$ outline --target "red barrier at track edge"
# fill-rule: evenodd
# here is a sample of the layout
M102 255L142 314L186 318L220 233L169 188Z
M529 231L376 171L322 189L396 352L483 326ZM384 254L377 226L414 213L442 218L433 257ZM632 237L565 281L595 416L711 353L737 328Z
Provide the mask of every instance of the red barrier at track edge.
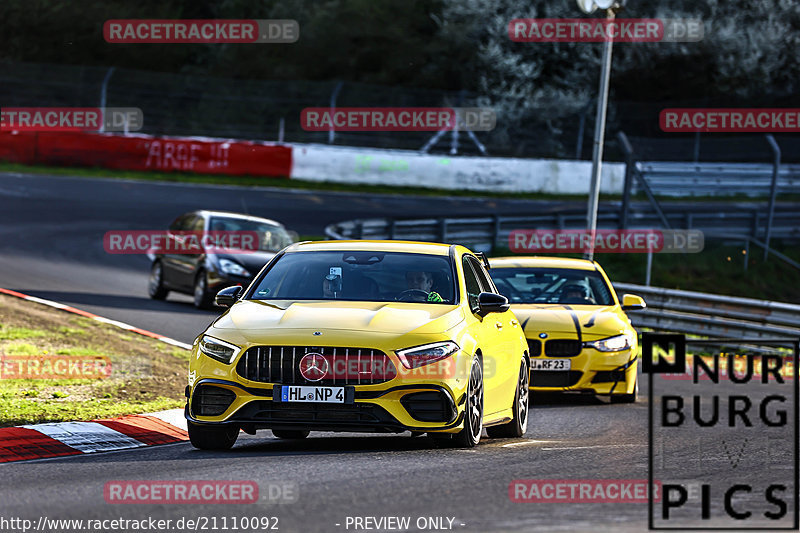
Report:
M125 170L204 173L208 174L265 176L287 178L292 174L292 147L283 145L234 140L203 138L175 138L144 135L120 135L74 132L38 132L0 131L0 160L15 163L66 166L83 166Z

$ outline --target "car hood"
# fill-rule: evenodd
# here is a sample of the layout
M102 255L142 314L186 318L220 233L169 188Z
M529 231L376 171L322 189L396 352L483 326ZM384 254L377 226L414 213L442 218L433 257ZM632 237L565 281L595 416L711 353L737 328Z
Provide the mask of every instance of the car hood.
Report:
M582 340L596 340L631 330L631 326L626 316L618 306L563 305L545 304L515 304L510 307L524 328L525 336L530 338L537 337L539 333L558 334L566 334L570 337L576 337L576 323L580 329Z
M375 333L405 334L410 333L441 333L455 326L465 318L459 306L424 304L377 302L305 301L299 302L246 300L238 302L227 312L216 320L213 326L217 329L236 329L244 336L257 335L269 329L283 330L296 329L365 331Z

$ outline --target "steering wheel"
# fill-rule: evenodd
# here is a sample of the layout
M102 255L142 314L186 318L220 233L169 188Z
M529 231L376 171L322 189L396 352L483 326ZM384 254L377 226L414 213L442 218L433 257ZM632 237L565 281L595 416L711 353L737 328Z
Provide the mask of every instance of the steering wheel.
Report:
M420 289L407 289L398 294L395 298L396 301L427 301L428 296L428 292ZM420 297L421 299L416 298L412 298L406 299L406 298L411 296Z

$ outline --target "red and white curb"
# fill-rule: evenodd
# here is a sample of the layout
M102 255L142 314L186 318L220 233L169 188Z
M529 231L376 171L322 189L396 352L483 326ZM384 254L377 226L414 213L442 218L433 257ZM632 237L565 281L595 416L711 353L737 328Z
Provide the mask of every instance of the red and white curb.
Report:
M0 428L0 463L127 449L153 445L173 443L188 440L182 408L149 414L135 415L85 422L72 422L50 423L4 428ZM32 296L0 287L0 293L45 305L105 323L182 348L190 350L191 345L121 322L110 319L53 301Z
M0 293L49 306L55 308L92 319L104 323L109 324L134 333L153 338L166 343L189 350L191 350L191 345L130 325L125 323L113 320L85 311L53 301L31 296L8 289L0 288Z
M72 422L50 423L4 428L0 428L0 463L130 449L155 445L176 443L188 440L182 408L148 414L124 416L118 418L97 420L89 422Z

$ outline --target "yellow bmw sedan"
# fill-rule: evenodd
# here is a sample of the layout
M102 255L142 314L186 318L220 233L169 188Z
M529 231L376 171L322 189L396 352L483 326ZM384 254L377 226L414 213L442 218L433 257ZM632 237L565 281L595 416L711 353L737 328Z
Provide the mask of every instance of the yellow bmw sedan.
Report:
M645 303L641 297L625 293L620 302L607 276L598 263L580 259L541 257L508 257L491 259L492 277L500 291L509 299L512 309L522 324L531 356L531 391L576 391L610 396L611 402L632 403L638 400L638 362L637 357L638 337L625 311L644 309Z
M331 241L299 243L287 247L267 264L248 287L224 288L216 297L217 304L229 308L194 341L189 370L186 415L191 443L200 449L227 449L234 445L240 430L253 434L260 429L270 429L277 438L304 438L312 431L423 433L465 448L478 444L484 426L491 437L521 437L527 429L530 362L521 326L476 255L462 246L392 241Z

